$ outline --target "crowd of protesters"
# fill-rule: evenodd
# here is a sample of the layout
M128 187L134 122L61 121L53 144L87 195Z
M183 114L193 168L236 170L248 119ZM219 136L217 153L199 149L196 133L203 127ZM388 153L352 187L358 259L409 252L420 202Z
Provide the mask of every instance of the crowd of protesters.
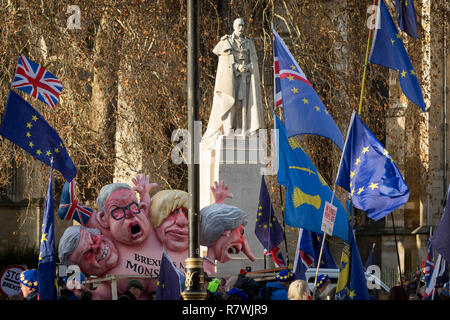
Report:
M237 277L233 277L229 279L221 278L214 278L206 276L204 284L207 295L205 300L244 300L335 300L336 286L332 284L328 275L324 274L319 275L314 287L304 280L296 279L294 274L288 269L283 270L276 274L274 281L264 282L258 282L247 274L247 270L241 269ZM443 275L436 278L434 289L427 293L427 287L422 272L418 271L411 281L405 276L400 277L397 282L389 291L370 295L373 300L450 300L449 279L448 275ZM86 285L86 277L81 273L77 280L68 280L67 277L60 279L58 286L58 300L91 300L92 296L88 290L82 290ZM9 298L12 300L38 300L37 285L38 281L37 270L26 270L20 274L21 294ZM138 280L131 279L128 283L127 290L118 297L118 301L129 301L138 299L143 290L143 284Z

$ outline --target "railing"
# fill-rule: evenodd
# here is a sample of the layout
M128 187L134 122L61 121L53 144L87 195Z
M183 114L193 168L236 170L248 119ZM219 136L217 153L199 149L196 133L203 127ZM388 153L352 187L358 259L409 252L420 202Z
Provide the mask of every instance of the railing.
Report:
M122 274L120 275L106 275L106 277L100 278L96 278L88 279L86 282L87 284L90 283L94 284L103 282L107 281L111 281L112 300L116 300L118 299L117 288L117 281L118 279L127 278L134 278L132 279L141 278L150 278L154 279L156 278L144 275L126 275Z

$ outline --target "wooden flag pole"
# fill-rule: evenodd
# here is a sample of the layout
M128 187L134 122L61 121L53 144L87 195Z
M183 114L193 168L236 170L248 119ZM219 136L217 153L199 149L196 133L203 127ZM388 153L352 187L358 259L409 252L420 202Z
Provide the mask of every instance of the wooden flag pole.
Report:
M318 274L321 262L323 251L325 241L327 233L328 232L324 232L320 251L317 265L316 270L315 278L314 283L313 295L313 299L315 299L316 286L317 282ZM334 196L335 196L336 182L334 185L332 197L331 202L331 204L333 204Z
M362 104L364 92L364 90L366 75L367 66L368 62L369 50L371 36L372 26L372 20L373 22L372 18L370 21L368 38L367 43L365 60L364 67L362 83L360 98L359 108L358 111L358 115L362 114L361 113ZM373 0L372 11L372 15L373 15L375 10L376 6L375 7L376 0Z

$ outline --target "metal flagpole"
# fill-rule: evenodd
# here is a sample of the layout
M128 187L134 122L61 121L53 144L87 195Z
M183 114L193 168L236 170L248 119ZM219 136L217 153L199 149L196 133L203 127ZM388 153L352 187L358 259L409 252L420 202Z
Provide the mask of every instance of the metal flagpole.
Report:
M199 92L198 88L199 82L198 51L198 0L187 0L187 84L188 126L190 138L188 173L189 211L188 215L189 227L189 237L188 256L185 267L185 290L182 294L183 300L204 300L207 295L203 285L204 281L203 260L200 256L200 237L199 182L199 164L197 163L199 150L194 128L195 128L195 121L199 120Z
M397 258L398 262L399 273L400 281L401 286L403 286L403 282L401 270L400 258L398 250L398 246L397 241L396 232L394 220L393 213L391 213L391 217L393 226L394 237L396 249Z

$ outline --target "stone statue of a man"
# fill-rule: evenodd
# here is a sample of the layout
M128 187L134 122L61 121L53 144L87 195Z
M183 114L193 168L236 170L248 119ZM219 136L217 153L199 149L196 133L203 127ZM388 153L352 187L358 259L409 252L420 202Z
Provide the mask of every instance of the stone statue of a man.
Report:
M260 79L257 56L254 42L247 36L243 33L245 24L243 18L239 18L235 20L233 25L234 31L231 35L226 35L222 37L212 52L219 57L214 92L213 103L207 129L203 138L209 139L220 134L229 135L233 133L252 134L263 127Z

